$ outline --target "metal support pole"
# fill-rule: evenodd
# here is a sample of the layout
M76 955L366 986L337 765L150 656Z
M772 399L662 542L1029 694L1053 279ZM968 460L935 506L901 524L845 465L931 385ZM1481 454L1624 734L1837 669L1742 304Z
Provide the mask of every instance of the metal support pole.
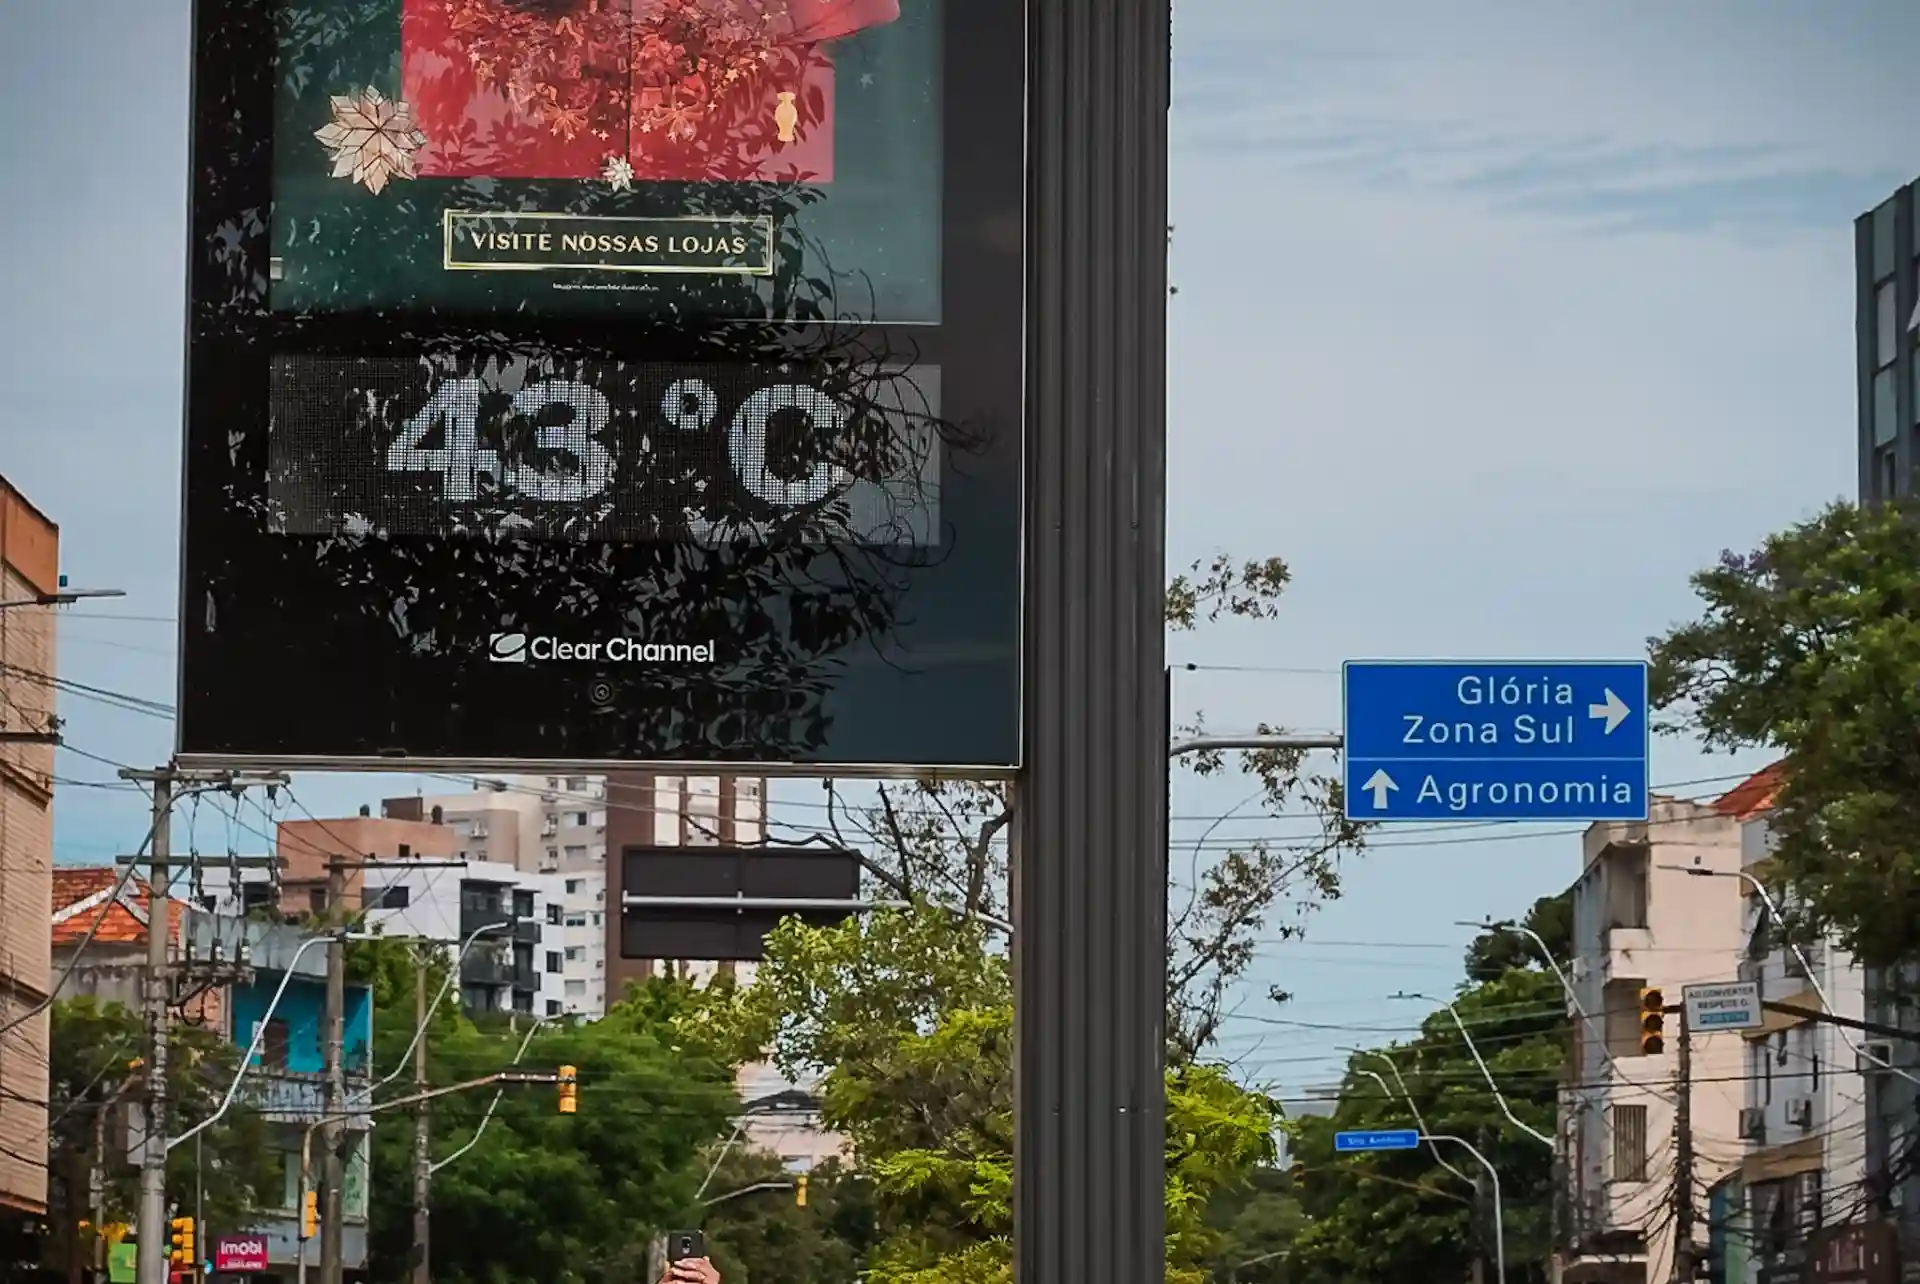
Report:
M163 768L152 776L152 833L147 925L148 943L143 995L148 1042L137 1226L136 1277L140 1284L165 1284L168 1278L166 1180L167 1085L170 979L168 972L171 918L169 899L170 820L174 782L171 773Z
M345 1098L344 1065L345 938L337 929L345 909L346 865L338 855L329 859L326 903L329 929L335 932L327 947L327 970L325 994L324 1111L329 1120L322 1130L322 1199L320 1237L320 1284L343 1284L344 1148L346 1131L340 1118Z
M1162 1284L1165 1274L1165 1087L1167 680L1164 663L1165 558L1167 130L1171 36L1170 0L1028 0L1027 122L1026 490L1023 769L1016 786L1012 844L1016 1008L1015 1277L1019 1284Z
M417 1105L413 1143L413 1243L410 1250L413 1256L412 1284L431 1284L429 1235L430 1218L431 1149L429 1127L429 1103L423 1100ZM416 1029L423 1031L427 1023L426 962L424 957L416 956L415 977L415 1007ZM415 1092L425 1092L428 1085L428 1068L425 1038L420 1037L415 1040L413 1061Z
M1677 1051L1677 1089L1675 1115L1674 1249L1671 1279L1677 1284L1691 1284L1694 1278L1695 1260L1694 1234L1695 1220L1693 1127L1691 1117L1691 1065L1690 1032L1683 1003L1679 1012Z
M1447 1135L1435 1135L1425 1139L1431 1141L1443 1141L1459 1145L1478 1161L1490 1178L1493 1208L1496 1267L1496 1284L1505 1284L1506 1261L1504 1243L1502 1196L1497 1171L1481 1151L1471 1143L1460 1137Z

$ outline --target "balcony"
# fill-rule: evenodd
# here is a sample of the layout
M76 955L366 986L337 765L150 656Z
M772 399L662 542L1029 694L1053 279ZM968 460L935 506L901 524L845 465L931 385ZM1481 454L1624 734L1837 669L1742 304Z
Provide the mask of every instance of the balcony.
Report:
M462 940L472 937L477 933L484 939L504 938L512 933L511 913L505 906L475 907L463 904L460 913L460 929Z
M542 940L542 926L538 919L528 915L515 921L511 934L514 941L518 942L537 945Z
M471 950L461 962L460 975L462 981L469 984L488 986L506 986L514 983L516 971L511 959L482 949Z

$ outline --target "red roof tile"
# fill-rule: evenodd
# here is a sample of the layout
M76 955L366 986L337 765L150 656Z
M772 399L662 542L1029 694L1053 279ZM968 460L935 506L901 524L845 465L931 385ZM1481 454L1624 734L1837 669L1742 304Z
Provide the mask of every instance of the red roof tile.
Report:
M1755 773L1720 798L1714 806L1721 814L1740 819L1749 819L1771 809L1784 779L1784 761L1772 764Z
M92 940L102 944L138 944L147 941L147 928L141 917L149 913L150 885L137 877L131 880L101 918L101 906L107 904L106 897L120 877L120 870L102 867L54 867L52 895L52 946L74 945L84 939L97 917L101 920ZM170 936L177 937L184 906L176 900L168 902L172 910ZM140 916L128 911L128 903L136 908Z

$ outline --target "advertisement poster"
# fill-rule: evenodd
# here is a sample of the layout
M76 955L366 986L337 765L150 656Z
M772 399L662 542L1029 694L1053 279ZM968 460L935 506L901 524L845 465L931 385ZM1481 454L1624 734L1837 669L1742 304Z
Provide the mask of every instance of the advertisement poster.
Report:
M273 149L272 308L291 313L382 310L805 320L853 316L879 324L936 324L941 320L941 0L380 0L351 4L293 0L281 6Z

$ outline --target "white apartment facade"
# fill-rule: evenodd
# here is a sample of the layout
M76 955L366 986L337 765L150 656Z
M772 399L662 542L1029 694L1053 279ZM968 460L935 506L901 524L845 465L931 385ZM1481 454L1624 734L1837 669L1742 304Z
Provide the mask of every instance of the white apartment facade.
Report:
M428 815L437 814L456 835L456 849L462 857L511 866L524 872L557 876L560 881L560 943L563 967L561 1007L566 1014L594 1018L604 1015L609 997L606 945L608 785L604 777L506 775L477 778L471 792L423 797L416 802Z
M525 872L507 864L469 860L458 866L393 860L369 863L364 869L363 907L371 930L440 943L460 953L457 982L462 1004L470 1010L554 1017L565 1014L562 880L558 876Z
M1758 1284L1788 1273L1798 1279L1808 1235L1816 1229L1856 1218L1863 1205L1863 1183L1867 1169L1867 1080L1861 1054L1864 1036L1794 1014L1769 1011L1761 1028L1745 1031L1745 1100L1740 1122L1744 1153L1732 1199L1735 1231L1745 1243L1740 1277L1727 1284ZM1783 939L1754 883L1766 884L1775 842L1768 816L1781 776L1776 765L1758 773L1722 799L1721 808L1740 825L1744 944L1739 978L1760 983L1762 999L1857 1020L1866 1019L1866 977L1846 953L1825 940L1795 950Z
M1641 992L1658 988L1666 1004L1679 1004L1685 985L1730 979L1745 942L1745 913L1736 871L1742 867L1739 823L1711 806L1656 795L1648 822L1593 824L1583 838L1583 872L1574 885L1573 1042L1568 1086L1561 1093L1558 1138L1566 1180L1567 1235L1556 1251L1555 1278L1573 1284L1662 1284L1670 1278L1676 1245L1671 1208L1674 1193L1677 1014L1665 1017L1665 1047L1655 1055L1642 1051ZM1718 1182L1739 1163L1745 1041L1726 1033L1693 1038L1691 1111L1697 1193ZM1695 1249L1703 1258L1708 1248L1706 1199L1697 1199Z

